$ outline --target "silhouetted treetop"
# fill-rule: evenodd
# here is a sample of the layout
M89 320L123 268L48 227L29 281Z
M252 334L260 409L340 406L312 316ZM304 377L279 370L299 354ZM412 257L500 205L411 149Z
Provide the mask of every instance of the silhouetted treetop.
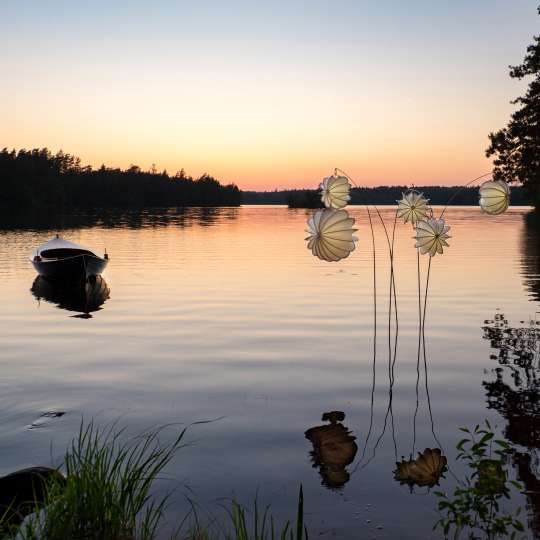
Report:
M297 190L268 191L264 192L248 191L242 191L242 203L247 204L286 204L292 208L318 208L322 207L320 191L307 189ZM422 186L417 187L433 205L445 205L452 196L451 205L478 205L479 199L478 187L446 186ZM409 186L379 186L377 187L366 187L352 188L350 193L351 197L350 204L357 204L396 205L398 200L402 198L402 193L408 190ZM515 206L530 205L531 201L523 187L512 187L511 194L511 204Z
M508 126L494 133L489 133L490 145L486 151L486 156L495 156L493 173L495 178L509 182L521 182L533 198L535 206L540 206L540 36L535 36L531 45L527 48L527 52L522 64L515 66L510 66L510 77L520 79L532 77L525 95L511 102L521 107L512 114Z
M143 171L138 165L131 165L125 170L103 166L95 170L88 166L82 166L79 158L61 151L53 155L48 148L16 151L5 148L0 151L0 207L15 209L38 207L63 207L67 206L86 207L218 206L235 206L240 204L241 192L235 184L223 185L206 173L196 179L186 175L184 168L171 177L166 171L158 172L153 164L151 171Z

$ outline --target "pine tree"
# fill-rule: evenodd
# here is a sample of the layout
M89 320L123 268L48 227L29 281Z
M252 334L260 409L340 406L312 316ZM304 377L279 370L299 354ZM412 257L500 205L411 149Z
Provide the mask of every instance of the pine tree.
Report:
M512 102L521 107L512 114L508 126L494 133L489 133L490 145L486 152L487 157L495 156L493 172L494 178L508 182L515 182L522 183L533 200L536 207L540 209L540 35L533 38L533 42L527 49L527 53L522 64L517 66L510 66L510 77L520 80L524 78L533 77L525 94ZM540 15L540 6L537 11Z

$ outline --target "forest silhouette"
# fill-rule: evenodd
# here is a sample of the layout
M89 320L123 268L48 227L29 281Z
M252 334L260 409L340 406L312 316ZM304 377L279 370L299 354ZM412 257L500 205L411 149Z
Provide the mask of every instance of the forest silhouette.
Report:
M292 208L323 208L319 190L300 189L294 190L268 191L264 192L246 191L242 192L242 203L247 204L286 204ZM478 187L446 186L422 186L418 188L430 202L433 205L446 205L453 196L450 205L478 205L479 198ZM397 201L401 199L403 193L410 189L408 186L379 186L377 187L368 187L352 188L350 192L351 197L350 204L358 204L395 205ZM517 206L531 205L532 199L522 186L512 187L511 194L511 204Z
M71 208L141 208L207 206L238 206L242 204L286 204L294 208L316 208L322 206L319 190L242 191L234 184L224 185L210 175L205 174L196 179L186 175L183 169L171 176L166 171L158 172L154 167L148 172L133 164L125 170L103 166L96 169L81 164L80 158L61 151L55 154L46 148L27 150L9 150L5 148L0 151L0 208L10 211L60 209ZM374 204L383 205L394 204L408 188L407 186L354 187L351 191L351 204ZM478 188L472 187L467 188L440 186L425 186L420 189L432 204L444 204L458 191L451 204L458 205L478 205ZM523 187L514 187L512 191L511 201L513 205L528 205L532 201Z
M211 176L205 174L196 179L186 175L183 169L171 177L166 171L157 172L153 166L151 171L144 171L135 164L124 170L103 165L97 169L87 166L82 166L80 158L61 151L55 154L46 148L16 151L5 148L0 151L0 208L18 210L37 208L94 207L141 207L194 206L238 206L241 201L241 192L235 184L223 185Z

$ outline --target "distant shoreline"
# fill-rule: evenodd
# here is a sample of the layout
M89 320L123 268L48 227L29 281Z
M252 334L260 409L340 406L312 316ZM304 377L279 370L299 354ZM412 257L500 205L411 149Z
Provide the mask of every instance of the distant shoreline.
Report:
M295 190L263 191L242 191L242 204L269 205L275 204L284 205L294 208L315 208L322 207L318 190L299 189ZM424 186L415 188L429 200L431 205L470 206L478 205L479 198L478 191L478 186L464 187L459 186ZM402 193L411 188L403 186L384 186L352 188L350 205L394 205L402 197ZM511 206L532 206L532 200L522 186L511 188Z
M0 175L2 179L2 191L0 195L0 208L4 211L25 211L38 208L42 211L84 208L104 209L127 208L138 210L160 207L215 207L238 206L242 204L271 205L275 204L286 205L292 208L317 208L323 206L318 189L299 189L264 191L241 190L234 184L223 184L206 173L197 179L187 175L183 169L171 176L166 171L158 172L154 167L149 171L145 171L134 165L124 170L102 166L97 169L82 165L80 159L75 156L61 152L53 154L46 148L27 150L10 150L4 148L0 150ZM424 186L416 188L423 193L432 206L449 204L457 206L478 204L478 186L463 187L457 186ZM356 187L350 190L350 204L394 205L410 187L402 185L394 186ZM532 205L533 201L523 187L511 187L511 205L524 206Z
M280 207L278 208L286 207L292 209L311 209L307 207L290 207L286 204L270 203L243 203L238 207ZM360 208L375 205L378 207L388 207L397 206L397 202L389 203L360 203L348 204L346 208ZM432 204L431 207L436 208L442 208L446 206L450 207L479 208L479 204L470 203L458 204L453 202L447 205L445 204ZM535 209L534 205L530 204L509 204L509 209L516 208L516 209L523 208Z

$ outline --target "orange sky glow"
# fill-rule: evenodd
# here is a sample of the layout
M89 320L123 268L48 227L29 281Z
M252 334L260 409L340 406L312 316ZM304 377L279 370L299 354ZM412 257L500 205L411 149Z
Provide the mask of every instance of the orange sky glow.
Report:
M396 2L384 9L369 2L312 2L272 3L273 8L234 1L226 10L220 2L205 2L199 8L188 2L130 3L128 12L101 1L75 9L69 2L59 2L57 14L37 1L12 6L0 23L0 40L11 53L0 60L2 72L9 75L0 87L0 145L12 148L48 147L78 155L85 164L126 167L134 163L147 170L153 165L172 174L182 168L195 177L207 172L226 183L233 182L243 189L265 190L315 186L336 167L346 170L360 185L405 184L460 184L491 169L485 154L489 132L503 127L514 107L508 102L522 92L523 84L509 79L507 65L519 63L538 23L535 17L536 0L495 1L488 12L463 0L444 7L418 0L409 10Z

